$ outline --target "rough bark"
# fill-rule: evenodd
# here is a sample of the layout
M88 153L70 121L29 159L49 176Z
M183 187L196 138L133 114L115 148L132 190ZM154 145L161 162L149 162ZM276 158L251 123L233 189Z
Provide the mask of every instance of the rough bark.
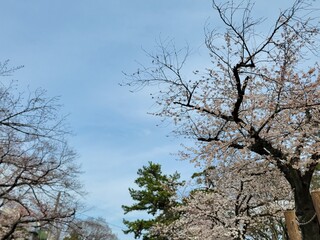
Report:
M310 186L311 178L312 174L310 172L302 174L299 170L291 169L290 174L286 176L286 177L290 184L294 192L295 206L296 215L298 219L299 225L302 235L303 240L320 240L320 230L318 220L315 214L316 214L313 204L312 199L310 192Z

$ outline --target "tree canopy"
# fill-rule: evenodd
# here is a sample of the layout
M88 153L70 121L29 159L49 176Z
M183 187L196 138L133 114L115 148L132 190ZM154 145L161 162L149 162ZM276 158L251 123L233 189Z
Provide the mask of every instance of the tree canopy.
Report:
M316 9L312 8L312 0L295 0L289 8L279 12L278 16L268 30L259 28L266 20L260 17L255 18L254 4L249 1L221 1L213 0L213 8L225 28L207 29L205 42L213 65L194 70L192 77L183 69L189 53L181 57L181 53L175 46L161 45L159 54L151 55L151 67L142 67L130 77L129 85L136 87L157 86L160 90L152 95L161 110L154 114L164 118L172 118L177 127L175 133L195 139L196 146L183 153L183 157L206 167L214 166L222 172L216 176L223 178L226 173L236 173L233 178L226 178L229 188L236 181L239 188L236 192L230 192L230 197L235 197L235 206L239 206L240 202L253 207L255 203L255 192L260 193L262 185L258 186L254 180L246 189L241 179L251 176L261 176L266 182L269 176L274 175L279 183L283 181L290 191L286 197L293 202L303 239L320 239L319 227L310 193L311 180L319 161L320 141L319 137L320 109L320 87L319 66L315 59L319 50L319 23ZM243 223L235 228L240 234L228 233L234 227L214 222L197 225L201 231L221 226L220 231L225 231L226 239L245 239L244 223L255 216L254 212L244 211L244 216L237 216L237 221ZM226 196L217 201L220 206L225 206L228 202ZM241 201L236 196L239 191L247 197ZM266 196L264 205L270 205L273 200ZM275 198L281 199L280 192L274 189ZM230 171L235 166L241 167L239 172ZM196 220L203 220L199 216ZM198 200L199 205L204 205Z
M79 197L82 193L82 187L78 179L80 169L75 162L76 154L69 146L67 140L69 132L65 124L65 118L59 114L60 105L57 98L48 98L44 90L38 90L28 93L19 93L15 85L4 78L18 69L8 67L8 61L0 64L0 106L0 213L0 239L8 239L31 226L45 226L53 231L57 228L72 221L79 206Z
M129 206L123 205L122 207L125 213L126 214L135 211L142 211L150 214L153 218L148 220L144 219L139 219L134 221L124 220L124 224L129 228L123 232L126 233L134 233L134 238L139 238L142 236L144 240L161 239L166 239L149 230L157 224L163 224L167 225L177 218L177 214L172 211L172 208L178 205L177 196L177 192L178 188L184 185L184 181L179 181L180 176L177 172L171 175L162 174L161 166L162 165L150 162L148 166L144 166L137 171L138 177L135 182L140 189L129 188L130 195L135 202L133 205Z
M116 235L112 233L112 232L106 220L100 217L96 218L90 217L86 219L79 219L75 220L72 224L70 224L68 231L68 236L63 239L65 240L116 240L118 239Z

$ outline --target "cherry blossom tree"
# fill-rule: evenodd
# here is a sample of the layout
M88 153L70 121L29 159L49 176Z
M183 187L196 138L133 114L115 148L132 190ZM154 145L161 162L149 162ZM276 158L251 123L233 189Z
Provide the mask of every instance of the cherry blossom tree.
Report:
M310 185L313 174L319 162L320 85L319 66L314 60L318 52L319 26L316 11L312 7L312 0L295 0L290 8L279 12L278 16L266 31L265 23L269 23L266 19L256 18L252 2L219 1L213 0L213 7L225 28L206 31L206 45L212 59L212 65L203 70L195 70L193 78L183 71L188 53L181 58L181 51L162 45L160 53L156 55L150 55L153 65L149 67L141 67L131 78L130 85L136 88L155 85L159 90L152 96L161 109L154 114L161 117L173 119L177 127L176 133L196 139L197 145L193 150L184 153L184 156L199 164L213 165L218 161L228 163L235 155L241 156L238 161L254 164L251 160L261 161L277 169L284 177L291 188L295 205L295 209L301 232L304 240L320 239L320 230L310 194ZM256 171L261 173L261 167L257 166ZM255 188L256 192L261 192L260 188ZM237 186L241 186L241 177ZM242 231L238 226L237 230Z
M285 179L279 171L266 162L248 161L236 161L225 166L220 164L220 165L206 169L201 175L200 182L202 186L195 187L188 197L184 199L183 203L174 209L179 217L172 223L168 225L159 224L151 230L161 235L166 236L169 239L249 239L260 234L260 236L269 236L276 240L279 235L286 233L282 228L273 233L268 230L263 228L282 219L284 210L293 206L291 190Z
M5 82L5 76L12 73L16 68L8 68L7 63L3 63L0 68L0 74L3 79L0 88L0 213L0 239L8 239L19 229L25 229L32 225L46 226L51 229L58 227L73 220L75 213L79 206L78 197L82 194L81 185L78 180L79 168L75 163L76 154L68 145L67 140L68 132L64 122L64 118L59 116L59 105L56 98L47 98L44 91L38 90L27 95L19 93L16 89L16 85Z

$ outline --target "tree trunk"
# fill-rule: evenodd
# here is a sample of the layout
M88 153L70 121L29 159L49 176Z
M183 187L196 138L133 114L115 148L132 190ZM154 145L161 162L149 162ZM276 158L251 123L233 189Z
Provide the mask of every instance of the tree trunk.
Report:
M291 169L290 176L286 176L293 190L294 194L295 206L296 216L297 216L303 240L320 240L320 230L318 220L315 214L316 214L313 204L312 198L310 192L310 185L312 173L302 173L298 170L294 169Z

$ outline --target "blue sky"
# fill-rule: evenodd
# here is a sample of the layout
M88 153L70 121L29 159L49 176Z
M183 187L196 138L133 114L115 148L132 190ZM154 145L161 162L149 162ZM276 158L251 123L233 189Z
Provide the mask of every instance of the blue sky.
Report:
M123 235L121 231L123 214L121 208L121 204L130 204L129 187L134 187L137 169L151 161L163 163L165 173L171 173L177 170L187 176L192 170L192 166L185 162L174 161L176 157L169 154L179 151L182 140L167 136L171 130L170 126L155 126L160 121L146 113L152 110L152 103L147 90L132 94L128 88L118 86L125 78L122 71L130 73L138 67L136 60L144 63L148 61L142 49L153 51L159 38L172 38L179 47L188 44L193 52L188 63L190 71L208 63L207 54L204 50L204 26L208 23L214 27L215 19L210 0L164 0L160 1L144 0L57 0L51 1L37 0L1 1L0 15L1 29L0 48L1 56L0 61L10 59L12 65L26 65L14 74L11 79L17 79L21 87L30 89L43 88L47 90L49 96L60 96L64 114L70 114L67 120L75 134L69 141L78 153L84 173L81 178L89 194L85 199L89 209L85 214L89 216L101 216L107 221L121 240L134 238ZM273 15L278 12L279 5L270 4L273 0L260 2L258 13Z
M122 71L133 72L138 66L136 61L147 62L143 49L152 51L159 38L171 38L180 46L188 44L193 48L196 56L201 57L198 48L203 46L203 27L211 12L209 0L195 1L188 0L170 1L131 0L59 1L44 1L40 0L16 1L2 1L0 11L1 33L0 43L1 61L10 59L11 65L26 65L10 78L18 80L20 87L34 89L41 87L47 90L49 96L60 96L64 114L69 114L68 121L75 135L71 138L70 143L78 153L84 174L81 178L89 194L85 199L89 209L84 215L104 217L121 240L134 238L130 236L125 236L121 231L123 215L121 204L131 204L128 187L134 187L133 183L137 170L149 161L164 163L164 172L172 173L175 169L188 174L190 168L188 164L176 161L170 153L175 153L180 147L179 140L172 137L166 137L170 131L170 127L155 127L159 120L147 114L153 107L146 90L133 94L126 88L118 86L125 79Z

